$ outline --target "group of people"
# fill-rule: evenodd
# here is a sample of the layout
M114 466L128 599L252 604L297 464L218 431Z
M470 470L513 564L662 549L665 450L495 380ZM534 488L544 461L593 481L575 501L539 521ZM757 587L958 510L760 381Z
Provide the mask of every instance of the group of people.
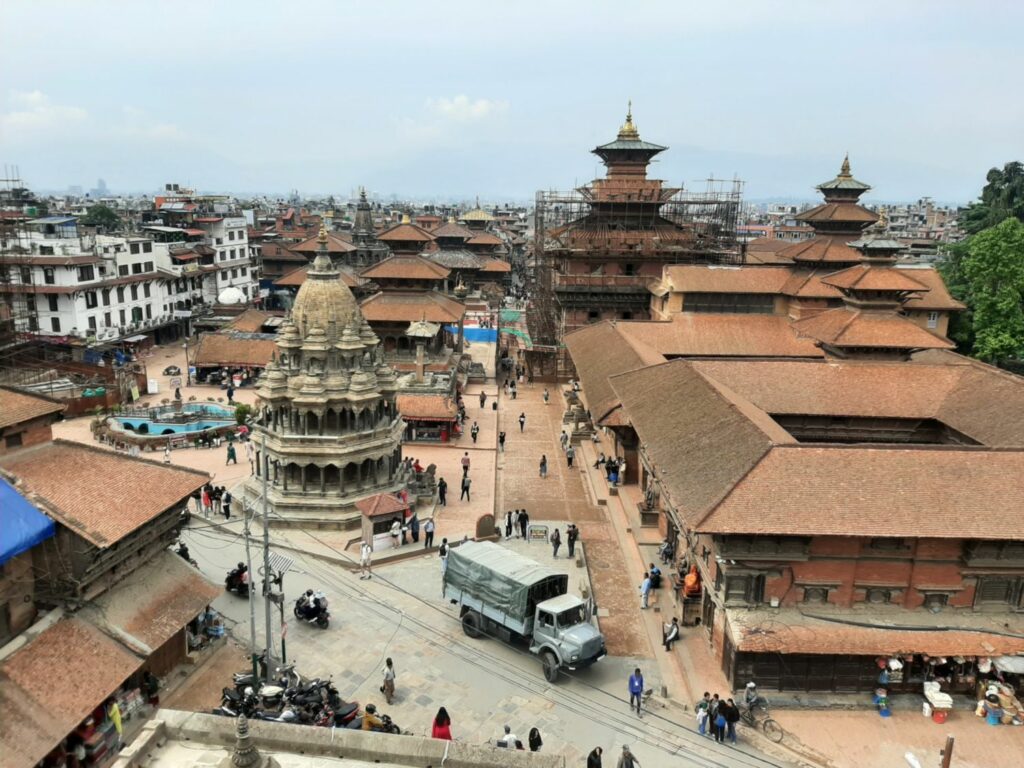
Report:
M512 538L514 533L515 538L527 539L527 530L529 522L529 515L525 509L518 509L514 510L507 510L505 518L505 538Z
M575 524L569 523L566 529L566 538L568 549L568 558L572 559L575 555L575 547L579 537L579 529ZM549 537L549 541L553 549L553 558L557 559L558 555L558 551L561 545L562 541L560 530L556 528Z
M647 609L649 606L649 601L651 594L661 587L662 576L662 572L654 563L650 563L648 569L644 574L643 579L639 588L641 598L640 609Z
M222 514L226 519L230 519L233 499L231 493L223 486L215 486L208 482L202 489L193 493L191 497L196 505L196 512L208 518L213 514Z
M607 458L603 452L601 452L594 464L594 468L599 468L603 467L606 473L607 481L611 484L617 484L624 481L626 470L626 461L624 457Z

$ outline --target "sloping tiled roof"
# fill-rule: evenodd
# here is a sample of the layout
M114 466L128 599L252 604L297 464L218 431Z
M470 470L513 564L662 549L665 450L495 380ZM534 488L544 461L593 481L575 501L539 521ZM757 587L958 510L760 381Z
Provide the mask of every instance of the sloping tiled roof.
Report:
M227 331L202 334L194 354L193 364L199 367L266 367L276 349L276 334L246 333Z
M44 396L21 391L9 386L0 386L0 428L25 422L51 414L56 414L62 412L66 406L63 402Z
M426 230L420 227L410 223L402 222L391 227L378 234L377 239L386 242L410 242L412 241L425 243L434 240L435 236Z
M916 280L927 286L929 290L925 293L912 296L905 301L903 305L904 310L938 310L957 311L965 309L965 305L953 298L950 294L940 273L931 266L925 268L915 267L896 267L904 270Z
M249 308L236 317L231 322L227 324L226 328L237 331L250 333L259 332L270 315L269 313L256 309Z
M403 502L392 494L381 493L358 500L354 504L365 516L372 517L388 515L393 515L403 512L409 508L408 504Z
M0 664L0 758L5 766L33 766L53 749L128 678L141 667L143 660L88 623L76 618L62 618Z
M480 271L484 273L510 273L512 269L511 265L507 262L500 259L491 258L486 261L483 264Z
M776 315L762 315L695 313L683 313L675 314L670 321L643 321L618 323L625 338L634 344L643 344L666 357L821 357L822 353L810 340L798 338L787 317Z
M456 223L449 222L431 231L435 238L447 238L467 240L475 236L475 232L464 226Z
M450 270L440 265L418 255L393 255L365 269L360 273L362 277L369 279L393 279L442 280L448 277Z
M810 317L794 321L791 326L799 336L813 339L837 348L869 348L908 349L953 348L953 343L922 328L906 318L895 313L855 310L845 307L825 311Z
M364 300L360 306L363 316L370 322L414 322L422 320L446 324L457 323L465 314L466 309L464 305L435 291L382 291Z
M486 257L464 249L443 249L425 254L426 258L449 269L467 269L471 270L480 268Z
M288 261L302 263L307 263L309 260L307 256L293 251L281 244L268 242L261 245L261 258L274 261Z
M467 245L490 246L497 246L505 244L500 238L489 232L478 232L480 233L475 233L471 239L467 241Z
M0 457L0 466L18 479L17 489L57 521L98 547L105 548L119 541L158 515L186 500L192 492L206 483L210 476L200 471L165 465L145 459L132 457L82 444L58 440Z
M155 651L201 612L223 591L221 587L210 582L198 571L172 552L164 551L133 573L130 579L120 582L94 600L90 605L83 609L83 615L98 626L112 629L117 635L133 645L138 641L141 652L148 653Z
M281 287L299 287L305 283L310 265L307 265L291 271L275 281L274 285ZM367 282L349 272L347 267L343 266L339 268L339 279L350 289L362 285Z
M357 250L355 246L350 242L333 232L328 232L328 253L349 253ZM292 251L303 254L311 255L315 255L319 249L318 234L289 247Z
M881 291L904 292L924 292L930 289L921 282L915 279L913 275L906 270L900 270L893 267L882 267L865 264L860 264L823 277L821 282L839 288Z
M856 263L861 260L862 254L848 245L846 238L821 235L808 240L797 242L777 251L778 256L797 262L830 263Z
M1024 451L890 446L803 445L775 447L763 457L697 527L698 531L712 533L830 536L960 538L978 522L984 520L976 535L991 539L1024 539Z
M789 297L813 299L841 299L842 295L838 289L824 283L822 279L825 275L830 274L830 270L824 269L809 271L805 268L790 268L790 276L783 288L783 293Z
M670 282L674 291L688 293L731 293L754 294L781 294L783 287L790 275L790 270L785 267L757 266L744 266L728 267L697 265L673 265L665 268L664 273L665 279Z
M848 202L835 202L831 203L825 203L798 214L794 218L798 221L803 221L811 223L827 221L833 222L873 223L879 220L879 215L856 203Z
M445 421L453 420L457 412L457 408L454 402L449 398L439 395L400 394L397 398L397 409L404 418Z

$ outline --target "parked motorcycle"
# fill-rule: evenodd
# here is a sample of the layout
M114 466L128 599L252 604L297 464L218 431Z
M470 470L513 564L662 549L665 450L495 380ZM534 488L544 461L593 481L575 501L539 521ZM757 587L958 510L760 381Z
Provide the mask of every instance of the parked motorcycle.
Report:
M227 591L232 592L243 597L248 597L250 588L248 576L249 576L247 567L243 563L239 563L236 567L227 573L225 580L225 587Z
M381 714L377 717L382 721L383 725L378 727L374 727L368 730L378 732L397 734L401 734L401 729L392 720L387 714ZM354 718L347 724L346 728L356 730L362 730L364 717L365 716L361 715ZM369 704L366 708L366 712L377 715L375 705Z
M328 601L325 595L318 591L309 590L296 600L293 612L297 620L311 624L315 623L319 628L326 629L329 625L330 615L328 609Z

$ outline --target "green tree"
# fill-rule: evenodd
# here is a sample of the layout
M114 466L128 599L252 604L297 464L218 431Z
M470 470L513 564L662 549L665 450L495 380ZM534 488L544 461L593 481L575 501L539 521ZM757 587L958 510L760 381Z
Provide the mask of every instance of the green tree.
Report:
M965 304L966 309L960 312L954 312L950 314L947 336L957 344L957 351L968 356L972 353L974 342L973 313L973 301L970 290L970 284L963 272L963 262L968 253L970 238L960 242L945 246L942 253L942 260L936 265L951 295Z
M975 234L996 225L1006 218L1012 216L1024 222L1024 164L1018 161L1005 163L1004 169L991 168L986 177L987 182L982 191L980 199L970 204L960 216L960 225L969 234Z
M966 296L973 314L973 355L983 360L995 362L1024 357L1024 223L1012 216L970 238L956 268L966 286Z
M252 411L252 405L240 403L236 405L235 412L235 416L236 422L240 425L244 425L248 419Z
M101 227L107 231L115 231L121 226L121 219L114 210L107 206L102 204L97 204L88 208L86 214L79 219L79 223L85 226L94 226Z

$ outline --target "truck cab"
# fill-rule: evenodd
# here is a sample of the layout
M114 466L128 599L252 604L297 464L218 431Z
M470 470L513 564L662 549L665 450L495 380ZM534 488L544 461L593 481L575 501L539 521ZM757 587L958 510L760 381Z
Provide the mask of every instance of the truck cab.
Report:
M530 644L530 650L541 658L546 678L552 682L556 681L559 668L564 668L573 671L590 665L602 659L606 654L603 636L589 621L585 604L581 599L573 595L565 594L539 603L536 608L533 634Z

